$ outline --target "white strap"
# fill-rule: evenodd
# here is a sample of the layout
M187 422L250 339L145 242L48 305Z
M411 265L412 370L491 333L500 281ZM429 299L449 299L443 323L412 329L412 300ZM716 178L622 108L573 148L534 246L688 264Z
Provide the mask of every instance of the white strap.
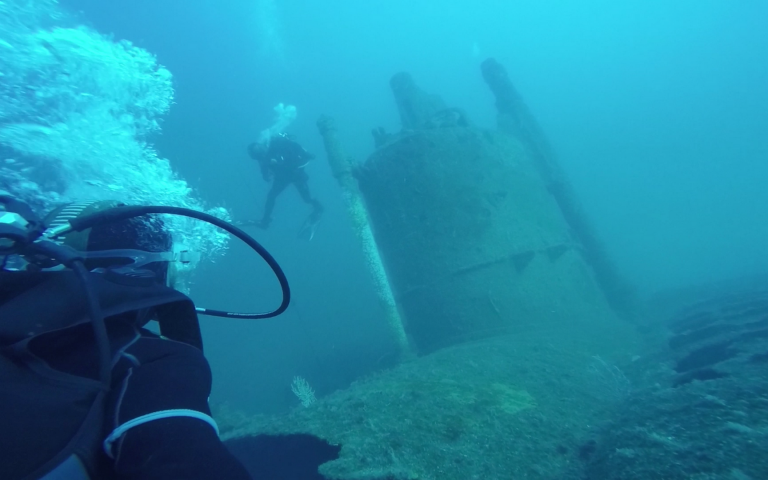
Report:
M189 417L198 419L207 423L213 427L218 437L219 429L214 419L210 416L201 412L189 409L170 409L151 413L135 418L124 423L112 431L103 442L103 449L110 458L114 458L112 450L113 444L130 429L148 422L156 420L174 417Z

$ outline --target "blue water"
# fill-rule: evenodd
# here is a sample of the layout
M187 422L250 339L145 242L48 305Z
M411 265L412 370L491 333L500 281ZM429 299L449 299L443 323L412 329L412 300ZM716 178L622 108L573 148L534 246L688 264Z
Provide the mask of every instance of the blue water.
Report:
M272 228L257 235L284 266L294 289L296 303L284 317L263 322L205 320L206 352L215 370L214 400L226 400L250 412L279 412L294 404L289 384L295 374L307 378L321 396L382 365L389 352L382 316L369 285L335 180L330 175L315 122L322 113L334 116L348 153L361 161L373 150L370 128L400 129L398 114L387 83L396 72L409 71L422 88L465 110L477 125L490 128L496 123L493 100L480 75L479 63L490 55L502 63L548 136L585 209L618 266L643 296L665 289L768 272L768 61L768 4L761 2L676 1L580 2L409 1L127 0L61 0L60 4L11 0L6 5L37 5L38 13L17 24L4 25L0 37L39 35L55 26L81 27L84 35L109 35L99 42L131 41L140 59L118 75L147 75L147 64L155 61L172 76L173 98L163 75L145 79L135 93L124 87L101 93L119 105L118 112L97 110L103 102L68 95L84 104L70 105L65 124L81 126L74 145L45 145L43 165L55 165L54 174L23 190L42 196L41 205L76 196L98 196L107 190L135 201L160 201L210 209L237 219L259 216L267 189L245 147L274 122L274 106L281 102L297 106L297 117L289 129L318 159L308 166L311 189L328 209L316 239L307 244L294 237L308 209L291 190L279 199ZM247 310L275 305L277 291L265 269L244 247L230 242L225 256L223 239L198 231L184 238L210 253L192 277L191 296L205 306ZM53 105L30 112L9 112L9 98L24 99L18 92L3 92L2 128L22 123L33 144L41 124L50 129ZM8 163L2 181L42 168ZM87 143L103 133L105 122L118 130L101 149ZM57 71L53 77L33 80L50 84L73 81L67 72ZM17 49L19 60L2 50L3 66L35 57ZM20 143L17 127L0 140ZM157 101L137 107L134 100L148 94ZM68 14L50 19L57 7Z

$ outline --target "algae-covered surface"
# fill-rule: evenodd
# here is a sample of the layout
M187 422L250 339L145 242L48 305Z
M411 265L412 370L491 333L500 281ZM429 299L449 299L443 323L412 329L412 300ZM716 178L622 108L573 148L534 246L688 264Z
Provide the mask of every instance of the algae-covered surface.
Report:
M608 362L585 353L575 354L554 344L532 344L518 338L503 338L448 349L409 362L356 383L349 388L321 399L307 408L300 407L285 416L242 418L229 425L226 418L219 418L224 439L254 435L310 434L342 447L339 458L321 465L319 472L329 479L488 479L554 479L577 463L579 447L597 419L625 395L629 383Z

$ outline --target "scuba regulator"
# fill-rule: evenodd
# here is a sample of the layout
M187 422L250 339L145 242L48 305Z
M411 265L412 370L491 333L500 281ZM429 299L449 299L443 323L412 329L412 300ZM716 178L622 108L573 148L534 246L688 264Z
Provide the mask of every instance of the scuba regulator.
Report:
M145 271L141 269L144 265L154 262L190 262L190 253L186 251L176 252L147 252L136 249L121 249L98 251L81 251L63 242L64 236L87 231L92 228L159 214L176 215L203 221L222 229L241 240L262 257L276 276L282 292L281 304L274 310L262 313L242 313L194 307L195 313L220 317L250 319L260 319L278 316L286 310L290 302L290 291L287 279L279 264L265 248L245 232L229 223L211 215L185 208L164 206L116 206L78 215L58 215L50 225L40 219L27 204L0 190L0 272L4 275L13 275L16 269L44 271L71 270L80 284L87 301L87 311L98 345L100 361L100 380L108 385L111 371L109 339L98 295L93 284L94 274L84 265L89 259L116 260L116 268L103 269L99 277L116 283L141 282Z

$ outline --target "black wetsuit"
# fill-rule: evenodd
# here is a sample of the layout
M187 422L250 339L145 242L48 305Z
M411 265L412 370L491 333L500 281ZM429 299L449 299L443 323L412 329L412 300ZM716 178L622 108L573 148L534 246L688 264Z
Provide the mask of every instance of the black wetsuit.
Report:
M211 415L208 403L212 380L209 364L199 349L181 342L163 339L145 329L136 330L133 322L128 318L124 321L108 321L110 338L116 346L128 344L116 358L112 374L112 388L108 394L105 411L104 438L129 420L153 413L179 409ZM252 478L221 442L214 427L206 421L188 416L173 416L147 422L129 429L112 444L112 459L104 452L100 452L98 479L146 480L175 479L214 479L243 480ZM98 378L98 357L91 326L84 324L67 330L45 334L34 340L29 349L56 370L87 378ZM55 419L50 419L51 428L55 428Z
M294 185L304 202L313 206L313 215L319 216L323 209L321 203L311 196L308 185L308 176L303 168L314 156L308 152L296 142L282 136L273 137L266 151L260 151L253 149L249 149L250 156L259 162L260 170L265 181L272 181L272 185L267 195L264 211L260 224L263 228L269 226L276 199L290 184Z

